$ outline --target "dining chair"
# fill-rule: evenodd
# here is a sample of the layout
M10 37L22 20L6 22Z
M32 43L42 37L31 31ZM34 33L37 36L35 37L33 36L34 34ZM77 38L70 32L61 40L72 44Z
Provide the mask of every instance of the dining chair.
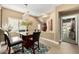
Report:
M23 40L19 37L10 37L10 35L11 34L7 33L8 34L4 33L4 38L7 42L7 47L8 45L7 50L8 48L8 54L12 53L11 52L11 47L21 44L22 49L21 49L23 53L24 51L23 44ZM14 53L15 53L19 51L20 51L20 47L19 50L15 51ZM13 42L13 40L14 40L14 41Z
M39 51L39 43L40 33L42 32L33 32L33 34L32 35L28 35L26 36L22 35L23 42L23 46L27 49L31 48L32 49L32 53L35 54L35 50L38 48Z
M40 48L39 49L39 45L40 33L42 32L33 32L33 41L35 46L38 46L34 49L38 48L38 52Z

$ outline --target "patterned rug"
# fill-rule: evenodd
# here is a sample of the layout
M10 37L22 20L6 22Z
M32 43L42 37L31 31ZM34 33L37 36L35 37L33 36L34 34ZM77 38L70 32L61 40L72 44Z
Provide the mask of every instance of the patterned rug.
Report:
M44 45L42 44L38 45L40 46L39 52L37 48L35 51L35 54L44 54L48 52L48 48ZM24 53L21 52L23 51L19 51L16 53L14 54L32 54L32 50L30 49L28 49L24 48ZM21 47L18 46L14 46L13 49L15 51L19 48Z

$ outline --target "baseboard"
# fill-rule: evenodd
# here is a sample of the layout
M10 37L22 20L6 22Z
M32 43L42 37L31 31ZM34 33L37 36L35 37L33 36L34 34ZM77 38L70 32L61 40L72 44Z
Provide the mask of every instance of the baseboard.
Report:
M45 44L48 43L47 45L52 46L58 46L59 44L60 43L53 40L48 39L43 37L40 38L44 41Z

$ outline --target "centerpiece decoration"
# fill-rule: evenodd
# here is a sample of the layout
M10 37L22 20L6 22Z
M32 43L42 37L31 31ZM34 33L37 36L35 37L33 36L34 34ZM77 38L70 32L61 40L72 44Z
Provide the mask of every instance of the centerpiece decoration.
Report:
M26 27L26 34L28 34L28 30L29 26L33 25L32 24L32 21L22 21L22 23L21 24Z

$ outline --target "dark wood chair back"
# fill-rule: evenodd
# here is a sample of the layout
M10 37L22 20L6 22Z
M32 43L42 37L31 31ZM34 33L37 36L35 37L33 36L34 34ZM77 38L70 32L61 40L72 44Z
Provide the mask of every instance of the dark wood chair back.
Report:
M11 43L10 42L9 38L7 34L4 34L4 38L7 42L7 43L9 47Z
M33 32L33 34L31 35L26 35L28 36L21 35L23 40L23 45L26 49L31 48L33 53L35 53L35 51L38 47L39 48L39 43L40 33L42 32ZM36 41L38 44L36 45L37 47L35 47L35 45Z
M25 48L29 48L33 45L33 41L29 40L32 38L32 35L28 35L28 36L21 35L23 40L23 44Z
M22 52L24 52L23 45L23 41L22 40L15 42L11 42L11 37L9 33L7 32L8 33L4 33L4 39L6 40L8 47L9 50L8 51L9 55L11 52L11 47L16 46L14 45L22 44ZM20 51L20 49L16 51L13 52L16 53L19 51Z
M33 35L33 40L34 42L39 41L40 35L41 32L34 32Z

